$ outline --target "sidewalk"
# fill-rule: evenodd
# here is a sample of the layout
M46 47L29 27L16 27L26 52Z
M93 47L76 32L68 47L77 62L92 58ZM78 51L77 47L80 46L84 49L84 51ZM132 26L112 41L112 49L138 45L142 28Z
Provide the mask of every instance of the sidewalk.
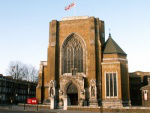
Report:
M24 106L13 105L12 107L9 105L4 105L6 106L1 107L3 106L0 106L0 109L5 109L10 110L14 111L12 110L23 111L35 112L50 113L99 113L97 112L82 111L74 111L59 109L52 110L48 109L41 108L37 107L39 108L36 107L38 106L30 107L25 106L25 110L24 111Z

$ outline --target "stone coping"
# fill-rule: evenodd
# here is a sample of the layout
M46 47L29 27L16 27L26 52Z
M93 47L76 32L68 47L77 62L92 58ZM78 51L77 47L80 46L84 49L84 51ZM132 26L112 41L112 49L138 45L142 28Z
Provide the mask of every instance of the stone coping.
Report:
M150 107L119 107L121 108L117 107L119 108L115 107L110 108L98 107L92 107L88 106L84 107L86 106L81 107L75 106L77 107L73 106L69 106L68 105L67 110L76 111L84 111L99 112L113 112L117 113L115 112L126 113L150 113Z
M64 17L63 16L62 21L71 20L86 19L90 18L88 17L90 16L72 16L70 17Z
M42 104L38 104L39 107L49 107L51 105ZM32 106L37 106L37 104L25 104L25 106L29 106L34 107ZM17 105L24 106L24 103L20 103Z
M99 108L110 109L149 109L150 111L150 107L134 106L128 107L108 107L110 108L106 107L102 107L90 106L67 106L67 108L80 108L78 109L90 108L101 109ZM42 104L38 104L38 106L42 106L40 107L44 106L42 107L48 107L51 105ZM27 106L37 106L37 104L25 104ZM17 105L19 105L23 106L24 104L24 103L20 103Z
M133 106L129 107L103 107L89 106L68 106L68 108L84 108L82 109L87 108L98 108L111 109L150 109L150 107L146 107L136 106L138 107L135 106L131 107Z

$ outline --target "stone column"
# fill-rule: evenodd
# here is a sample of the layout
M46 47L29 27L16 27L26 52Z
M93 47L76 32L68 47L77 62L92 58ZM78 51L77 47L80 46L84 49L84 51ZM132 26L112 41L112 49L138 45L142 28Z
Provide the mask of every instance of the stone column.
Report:
M67 110L67 97L68 96L64 97L64 110Z
M55 101L54 97L52 97L50 98L51 104L50 105L50 109L55 109Z

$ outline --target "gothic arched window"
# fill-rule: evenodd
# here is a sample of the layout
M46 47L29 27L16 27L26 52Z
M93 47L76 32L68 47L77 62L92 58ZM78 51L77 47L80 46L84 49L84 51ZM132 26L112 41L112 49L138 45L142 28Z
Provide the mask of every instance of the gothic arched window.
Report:
M62 74L68 73L72 73L72 75L76 75L76 73L84 73L85 71L85 65L84 67L85 61L85 48L82 38L77 35L73 33L74 34L72 34L69 36L67 38L64 42L62 48Z

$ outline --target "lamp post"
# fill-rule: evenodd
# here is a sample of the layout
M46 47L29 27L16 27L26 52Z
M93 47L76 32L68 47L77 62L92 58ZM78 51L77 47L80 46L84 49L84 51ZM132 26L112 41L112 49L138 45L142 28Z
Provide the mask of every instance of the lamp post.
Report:
M14 77L12 78L17 79L16 74L16 70L18 69L15 69L19 67L18 66L14 66L13 68L12 66L12 70Z
M2 95L0 95L0 106L2 102L1 103Z
M12 105L13 101L11 97L10 98L10 109L12 109Z
M18 70L18 65L13 67L12 68L13 75L14 77L13 78L15 79L14 88L13 92L14 90L13 97L15 100L15 102L17 102L17 98L18 94L17 94L18 82L17 84L18 80L18 72L17 74Z
M15 94L16 100L15 98L17 104L18 101L18 97L17 99L18 95L17 93Z
M28 99L30 96L30 91L29 82L28 85Z

